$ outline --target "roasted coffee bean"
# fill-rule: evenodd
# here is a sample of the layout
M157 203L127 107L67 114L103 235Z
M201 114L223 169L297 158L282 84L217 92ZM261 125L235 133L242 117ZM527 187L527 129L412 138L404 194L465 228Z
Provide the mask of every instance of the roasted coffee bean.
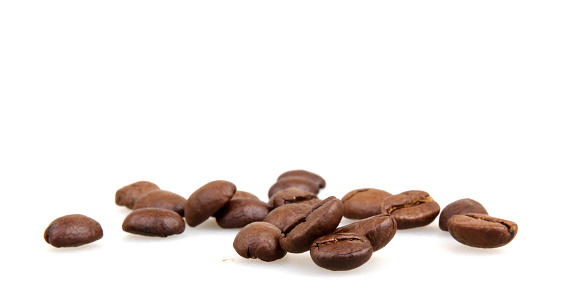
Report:
M279 239L281 232L278 228L271 224L266 222L253 222L242 228L237 234L234 240L233 246L236 252L243 258L256 258L268 262L283 258L287 253L279 246Z
M316 239L312 244L310 251L310 255L314 263L323 268L334 271L344 271L354 269L366 263L371 257L373 253L372 247L369 240L364 236L351 233L333 233Z
M73 214L60 217L51 222L44 233L44 237L45 241L55 247L74 247L79 246L93 242L102 238L103 234L103 231L100 224L92 218L79 214Z
M256 195L255 195L249 192L237 190L233 196L232 199L245 198L252 198L260 200L259 199Z
M381 201L385 198L392 195L391 193L381 190L372 188L364 188L351 191L345 195L342 199L344 206L344 217L351 219L364 219L381 213Z
M270 211L270 207L266 203L254 198L240 198L236 199L232 199L215 214L216 221L219 226L223 228L241 228L253 222L265 220L264 219Z
M310 192L314 194L319 194L319 188L317 184L313 181L309 179L304 177L294 176L289 176L280 179L275 183L271 187L268 192L268 197L271 197L277 192L287 188L294 187L300 188Z
M236 186L230 182L222 180L216 180L208 183L198 189L193 193L190 196L185 203L184 212L187 223L189 226L194 227L200 224L216 213L217 211L228 203L234 195L236 191Z
M285 172L278 177L278 181L279 180L286 177L294 176L298 176L307 178L311 180L316 183L319 188L321 189L326 187L326 182L320 175L304 170L293 170Z
M133 210L144 208L159 208L166 209L174 211L180 215L184 217L184 208L186 200L183 196L174 193L169 191L161 190L153 190L143 195L136 200L134 205Z
M472 247L483 248L494 248L503 246L511 242L517 233L518 227L515 222L489 216L485 214L468 213L464 215L454 215L449 220L447 226L452 237L461 243Z
M185 223L183 218L176 212L168 209L156 208L141 208L133 211L124 219L122 226L123 231L136 234L147 236L167 237L168 236L184 232L185 228Z
M123 187L118 190L115 195L115 203L121 206L125 206L129 208L133 208L136 200L144 194L151 191L161 189L157 185L151 182L145 181L139 181Z
M405 229L424 226L429 224L437 217L440 212L440 206L431 198L427 192L414 190L387 197L381 201L381 212L385 214L389 214L396 220L398 229Z
M319 199L308 201L289 205L283 205L278 207L274 209L265 217L263 221L273 224L281 230L287 227L294 222L294 220L304 219L311 211L312 207L317 204L323 201Z
M332 196L311 207L310 212L305 216L294 218L291 223L282 230L282 235L280 238L280 245L285 251L293 253L300 253L305 252L310 249L312 242L317 238L331 233L336 229L342 218L343 210L343 206L341 201L335 197Z
M464 215L467 213L476 213L489 215L488 214L487 210L478 202L472 199L466 198L465 199L461 199L451 203L444 207L441 212L439 218L439 225L440 229L444 231L448 231L447 223L450 218L455 215Z
M386 246L393 238L397 230L397 223L390 215L384 214L380 214L361 220L355 222L345 226L337 228L333 233L352 233L364 236L370 241L374 252Z
M282 205L299 203L301 202L314 200L318 199L317 195L306 190L299 188L295 187L291 187L279 191L274 194L270 199L268 203L270 207L276 208Z

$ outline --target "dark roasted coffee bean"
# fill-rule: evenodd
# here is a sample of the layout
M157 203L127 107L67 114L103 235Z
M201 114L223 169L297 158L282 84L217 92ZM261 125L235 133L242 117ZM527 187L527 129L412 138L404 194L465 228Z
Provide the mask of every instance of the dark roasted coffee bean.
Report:
M304 219L311 211L312 207L316 204L321 202L320 198L315 200L307 201L299 203L288 205L283 205L278 207L274 209L265 217L263 221L273 224L281 230L287 227L294 222L294 220Z
M366 263L371 257L373 253L372 247L369 240L364 236L351 233L334 233L316 239L312 244L310 251L310 255L315 264L323 268L334 271L344 271L354 269Z
M44 237L45 241L55 247L74 247L79 246L93 242L102 238L103 232L99 223L91 218L80 214L73 214L60 217L51 222L44 233Z
M287 253L279 246L279 239L281 232L278 228L271 224L266 222L253 222L242 228L237 234L234 240L233 246L236 252L243 258L256 258L268 262L283 258Z
M294 176L298 176L307 178L311 180L316 183L319 188L321 189L326 187L326 182L320 175L304 170L293 170L285 172L278 177L278 181L279 180L286 177Z
M236 192L236 186L232 183L227 181L219 180L210 182L201 187L193 193L190 196L185 203L184 213L188 225L194 227L200 224L216 213L221 208L229 202Z
M351 191L345 195L342 199L344 206L344 217L352 219L364 219L381 213L381 201L385 198L392 195L391 193L381 190L372 188L364 188Z
M160 189L156 184L146 181L139 181L123 187L118 190L115 195L115 203L121 206L125 206L129 208L133 208L136 200L144 194L151 191Z
M454 215L449 220L447 226L452 237L461 243L472 247L483 248L494 248L503 246L511 242L517 233L518 229L517 224L514 222L489 216L484 214L469 213L465 215Z
M133 211L124 219L122 226L123 231L136 234L147 236L167 237L168 236L182 233L185 229L185 223L183 218L177 213L171 210L159 208L141 208Z
M342 219L343 208L342 201L332 196L311 207L310 211L306 216L293 219L291 223L282 230L282 235L280 238L280 245L285 251L293 253L300 253L305 252L310 249L312 242L317 238L333 232L336 228Z
M439 218L439 225L440 229L444 231L448 231L447 223L450 218L455 215L464 215L467 213L471 213L488 214L487 210L478 202L468 198L464 198L451 203L444 207L441 212Z
M300 188L310 192L314 194L319 194L319 188L317 184L313 181L309 179L304 177L294 176L289 176L280 179L275 183L271 187L268 192L268 197L271 197L277 192L287 188L294 187Z
M397 223L390 215L384 214L380 214L361 220L355 222L345 226L337 228L334 233L352 233L364 236L370 241L374 252L386 246L393 238L397 230Z
M245 198L252 198L260 200L259 199L256 195L255 195L249 192L237 190L233 196L232 199Z
M232 199L215 214L216 221L219 226L223 228L241 228L253 222L265 220L264 219L270 211L270 207L266 203L254 198L241 198L237 199Z
M299 188L295 187L291 187L279 191L274 194L270 199L268 203L270 207L276 208L282 205L289 204L293 204L318 199L317 195L306 190Z
M431 198L427 192L415 190L412 190L388 197L382 200L381 205L381 213L389 214L396 220L398 229L405 229L424 226L429 224L437 217L440 212L440 206Z
M144 208L159 208L171 210L177 213L182 216L184 216L184 208L186 200L183 196L174 193L169 191L161 190L153 190L143 195L136 200L134 205L133 210Z

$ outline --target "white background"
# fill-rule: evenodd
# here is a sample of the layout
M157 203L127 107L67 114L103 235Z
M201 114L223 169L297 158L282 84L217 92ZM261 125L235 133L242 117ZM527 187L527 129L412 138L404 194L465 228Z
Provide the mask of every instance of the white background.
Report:
M1 305L119 305L147 305L216 303L220 305L289 305L309 303L390 305L427 304L560 303L558 277L561 273L560 244L562 150L563 54L563 5L557 1L119 1L0 1L0 188L2 196L0 300ZM466 196L482 202L491 215L517 222L520 228L515 240L505 247L488 250L465 247L439 229L437 220L427 227L401 231L363 267L347 272L331 272L315 266L308 254L289 254L281 260L270 263L240 258L231 245L238 230L220 229L213 218L176 236L161 239L131 235L120 230L128 209L113 204L116 189L139 180L148 180L186 197L206 182L223 178L267 201L267 191L280 173L293 169L306 169L322 175L328 184L319 197L342 196L352 189L370 187L395 193L418 188L427 191L442 207ZM43 241L43 231L57 216L81 212L102 223L104 238L80 248L55 249Z

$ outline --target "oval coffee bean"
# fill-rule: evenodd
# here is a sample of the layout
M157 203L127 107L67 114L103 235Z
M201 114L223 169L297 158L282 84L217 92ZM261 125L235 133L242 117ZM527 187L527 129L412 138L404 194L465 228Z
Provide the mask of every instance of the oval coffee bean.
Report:
M169 191L161 190L153 190L143 195L136 200L134 205L133 210L144 208L159 208L171 210L177 213L182 216L184 216L184 208L186 200L183 196L174 193Z
M274 209L265 217L263 221L273 224L281 230L284 229L297 220L303 219L310 213L313 206L321 202L318 198L317 200L304 202L288 205L283 205L278 207Z
M231 201L220 209L215 215L216 221L219 226L223 228L241 228L253 222L265 220L264 219L270 211L270 207L265 203L257 199L251 198L241 198L237 199L231 199Z
M494 248L504 246L513 240L518 230L517 224L514 222L481 214L469 213L465 215L455 215L449 219L447 226L452 237L461 243L472 247L483 248Z
M275 208L287 204L293 204L318 199L317 195L306 190L299 188L295 187L291 187L279 191L274 194L270 198L269 202L269 206Z
M281 232L278 228L271 224L266 222L253 222L242 228L237 234L234 240L233 246L236 252L243 258L256 258L268 262L283 258L287 253L279 246L279 239Z
M489 215L487 211L479 202L468 198L464 198L451 203L444 207L441 212L439 218L439 225L440 229L444 231L448 231L447 223L450 218L455 215L464 215L468 213L476 213Z
M141 208L131 212L124 220L122 226L122 230L129 233L147 236L165 237L184 232L185 228L185 223L183 218L177 213L171 210L159 208Z
M381 190L373 188L364 188L351 191L345 195L342 199L344 206L344 217L351 219L364 219L381 213L380 203L385 198L392 195L391 193Z
M184 210L185 217L188 225L194 227L200 224L216 213L217 211L228 203L234 195L236 191L236 186L230 182L221 180L217 180L208 183L201 187L193 193L190 196L185 203Z
M323 268L334 271L344 271L354 269L366 263L371 257L373 253L372 247L369 240L363 236L350 233L334 233L316 239L312 244L310 251L310 255L315 264Z
M315 194L319 194L319 188L317 184L313 181L305 177L293 176L289 176L280 179L275 183L271 186L268 192L268 197L271 197L277 192L287 188L294 187L300 188Z
M440 212L440 206L431 198L427 192L415 190L412 190L388 197L382 200L381 205L381 213L388 214L396 220L398 229L405 229L424 226L429 224L437 217Z
M304 170L293 170L285 172L279 176L277 180L279 181L281 179L285 177L296 176L304 177L309 179L316 183L319 188L321 189L326 187L326 182L320 175Z
M129 208L133 208L136 200L144 194L151 191L161 189L157 185L151 182L145 181L139 181L123 187L118 190L115 195L115 203L121 206L125 206Z
M280 245L285 251L293 253L301 253L309 250L313 241L317 238L331 233L336 229L342 218L343 210L343 206L341 201L335 197L331 196L312 207L310 211L304 218L294 219L282 232L280 239Z
M102 238L103 234L103 231L100 224L92 218L79 214L73 214L60 217L51 222L44 233L44 237L45 241L55 247L74 247L79 246L93 242Z
M390 215L384 214L380 214L350 224L336 229L334 233L352 233L367 237L370 242L374 252L386 246L393 238L397 230L397 223Z

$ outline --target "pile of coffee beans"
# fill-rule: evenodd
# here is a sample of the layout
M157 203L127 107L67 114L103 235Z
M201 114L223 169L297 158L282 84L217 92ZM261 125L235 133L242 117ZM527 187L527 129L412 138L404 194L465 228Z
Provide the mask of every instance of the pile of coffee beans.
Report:
M448 231L454 239L468 246L480 248L494 248L506 245L515 237L518 228L515 222L489 216L484 206L472 199L462 199L449 204L440 212L440 207L426 191L412 190L396 194L373 188L366 188L350 191L341 199L331 196L324 199L317 198L319 191L326 187L326 182L320 175L304 170L292 170L281 174L268 191L269 202L264 202L252 193L237 190L235 184L222 180L209 182L192 193L187 199L175 193L160 189L155 183L140 181L120 188L115 195L115 203L133 210L124 220L122 226L123 231L134 234L158 237L164 237L185 232L185 224L194 227L213 217L220 228L240 228L233 242L234 249L243 258L259 259L268 262L278 260L290 253L303 253L309 251L312 261L320 267L335 271L342 271L354 269L366 263L374 253L387 245L394 237L397 230L427 226L439 216L439 226L441 230ZM100 224L91 218L79 214L65 216L55 219L44 232L45 241L55 247L74 247L90 243L102 238L103 234ZM343 217L358 220L345 226L338 227Z

